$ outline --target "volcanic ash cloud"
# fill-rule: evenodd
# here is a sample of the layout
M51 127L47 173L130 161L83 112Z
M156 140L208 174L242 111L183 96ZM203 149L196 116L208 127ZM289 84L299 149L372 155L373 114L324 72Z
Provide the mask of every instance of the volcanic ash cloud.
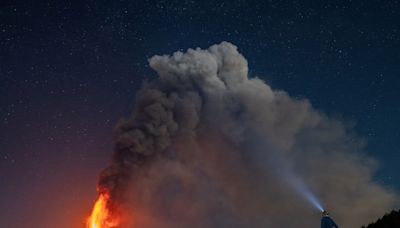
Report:
M306 99L293 99L283 91L272 90L265 82L258 78L249 78L247 61L232 43L224 42L205 49L190 49L185 52L176 52L172 55L154 56L149 60L150 67L158 73L158 78L144 85L137 94L133 113L117 125L115 149L112 164L101 173L98 190L110 192L113 205L123 211L124 217L122 227L174 227L264 227L319 227L319 211L313 207L291 183L292 176L299 178L333 215L337 222L344 227L358 227L380 216L392 208L396 199L395 195L373 181L372 177L377 163L361 153L363 142L358 139L339 121L328 117L314 109Z

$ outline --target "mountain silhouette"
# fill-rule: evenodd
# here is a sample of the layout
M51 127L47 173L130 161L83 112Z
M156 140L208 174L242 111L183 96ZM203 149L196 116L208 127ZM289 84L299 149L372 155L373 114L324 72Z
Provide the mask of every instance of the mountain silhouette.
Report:
M383 217L379 219L375 222L368 225L369 226L364 226L361 228L400 228L400 210L396 211L394 210L389 213L384 215Z

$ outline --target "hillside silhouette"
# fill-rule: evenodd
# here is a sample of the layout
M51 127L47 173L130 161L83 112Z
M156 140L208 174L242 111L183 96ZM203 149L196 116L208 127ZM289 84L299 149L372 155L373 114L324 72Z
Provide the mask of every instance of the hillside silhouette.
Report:
M400 228L400 210L396 211L394 210L389 213L390 214L386 214L381 218L376 221L377 222L372 223L367 226L363 226L362 228Z

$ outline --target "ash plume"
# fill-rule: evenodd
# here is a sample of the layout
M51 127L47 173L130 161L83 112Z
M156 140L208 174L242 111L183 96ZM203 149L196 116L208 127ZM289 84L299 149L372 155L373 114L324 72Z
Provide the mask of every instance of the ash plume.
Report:
M131 115L117 124L115 150L112 163L100 176L99 191L109 191L114 205L122 210L125 216L122 227L169 227L173 228L186 227L317 227L319 223L319 212L315 209L291 187L285 174L289 169L304 182L343 227L359 227L366 221L372 220L392 208L397 198L395 194L372 180L377 165L375 160L362 154L363 142L353 134L342 122L328 117L314 108L307 99L294 99L283 91L274 90L261 79L248 76L248 63L232 43L224 42L205 49L189 49L185 53L177 51L172 55L153 56L149 61L150 67L157 72L158 78L144 85L136 96L135 106Z

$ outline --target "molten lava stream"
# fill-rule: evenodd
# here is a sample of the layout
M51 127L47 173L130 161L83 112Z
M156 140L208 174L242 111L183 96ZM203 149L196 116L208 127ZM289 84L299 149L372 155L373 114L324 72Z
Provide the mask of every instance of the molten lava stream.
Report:
M102 193L104 194L100 194L93 208L92 212L90 216L87 220L86 227L89 228L112 228L117 226L119 222L119 219L112 214L107 206L107 204L110 198L108 194L106 193Z

